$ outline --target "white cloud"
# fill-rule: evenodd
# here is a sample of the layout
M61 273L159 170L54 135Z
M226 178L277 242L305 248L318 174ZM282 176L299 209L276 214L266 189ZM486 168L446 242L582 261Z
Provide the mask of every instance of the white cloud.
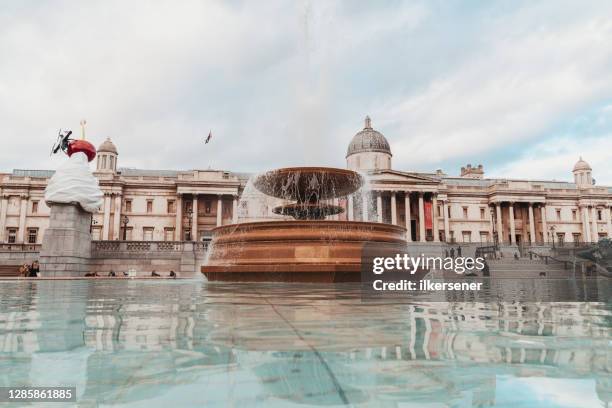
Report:
M612 24L602 10L587 12L548 3L512 14L494 17L482 32L482 41L476 56L453 68L446 76L435 78L422 92L396 98L379 108L376 114L389 126L402 136L393 146L396 155L400 157L400 165L411 166L442 161L457 157L481 158L488 152L508 146L528 145L557 123L580 112L584 107L609 97L612 90L612 48L605 46L612 41Z
M598 185L612 186L612 168L610 164L612 148L612 133L599 137L580 138L560 137L547 140L533 146L521 157L490 172L487 176L495 177L537 179L542 180L553 179L573 182L572 168L580 156L589 163L593 170L593 175Z
M516 144L531 146L542 132L604 98L612 91L611 23L605 20L607 2L592 10L573 3L540 3L523 8L487 6L482 10L439 8L429 2L386 4L343 2L283 2L119 1L94 2L15 3L0 9L0 56L0 120L4 145L0 152L0 168L54 168L57 164L46 155L59 126L77 128L80 118L88 119L88 135L97 144L110 135L119 147L121 166L156 168L223 168L233 170L257 170L284 165L315 164L343 166L346 146L368 112L391 141L396 169L425 169L441 161L475 159ZM213 143L205 146L201 139L213 129ZM588 157L594 167L597 159Z

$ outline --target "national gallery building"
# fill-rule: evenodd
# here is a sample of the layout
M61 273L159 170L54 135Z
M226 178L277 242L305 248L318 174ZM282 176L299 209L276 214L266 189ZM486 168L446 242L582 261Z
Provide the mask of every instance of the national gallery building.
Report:
M581 159L571 168L573 182L486 178L482 165L461 167L459 175L448 175L439 170L430 174L392 169L392 151L386 138L372 127L370 119L366 118L364 126L349 143L346 155L347 168L367 174L371 194L358 193L337 200L336 204L345 208L345 212L330 218L342 220L364 220L401 225L409 229L408 240L414 242L494 243L524 245L589 242L612 236L612 187L594 185L590 164ZM241 222L283 218L272 213L273 204L255 205L256 198L251 201L247 186L250 174L216 170L162 171L118 167L119 154L117 147L108 139L99 146L95 172L104 195L104 206L93 218L91 228L94 240L185 241L208 239L216 226ZM15 170L7 174L0 173L0 244L39 244L48 225L49 210L44 201L44 189L53 172L44 170Z

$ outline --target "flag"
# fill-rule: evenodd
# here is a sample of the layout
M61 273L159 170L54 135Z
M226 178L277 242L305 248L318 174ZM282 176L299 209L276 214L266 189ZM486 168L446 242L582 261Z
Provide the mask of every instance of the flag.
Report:
M209 134L205 140L205 144L208 144L212 137L212 133L210 130Z

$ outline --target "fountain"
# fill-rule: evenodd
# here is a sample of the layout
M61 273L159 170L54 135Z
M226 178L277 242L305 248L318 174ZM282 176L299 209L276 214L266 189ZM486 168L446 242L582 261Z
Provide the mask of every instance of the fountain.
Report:
M405 228L395 225L367 222L329 220L325 217L345 212L343 207L328 203L333 199L350 195L362 187L364 181L362 176L350 170L318 167L297 167L273 170L257 176L253 181L253 185L264 194L291 202L275 207L272 212L282 215L293 216L294 220L286 220L242 223L217 227L213 231L210 253L202 272L209 280L214 281L355 282L359 282L364 245L373 243L392 251L402 252L406 250Z

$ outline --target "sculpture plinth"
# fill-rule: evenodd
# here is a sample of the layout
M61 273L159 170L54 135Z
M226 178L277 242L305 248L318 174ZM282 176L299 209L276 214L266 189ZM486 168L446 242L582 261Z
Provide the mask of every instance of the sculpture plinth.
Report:
M91 214L85 211L77 204L47 203L51 206L49 227L45 232L40 253L41 277L79 277L89 272L89 268L91 253L91 236L90 232L91 220Z
M361 273L362 252L365 244L376 243L393 250L405 251L406 245L405 237L406 229L399 226L379 223L325 220L326 216L342 213L344 208L324 201L354 193L363 185L363 179L359 174L349 170L315 167L277 169L259 176L252 183L264 194L295 202L277 207L273 210L276 214L291 215L296 220L245 223L214 228L210 253L207 262L202 268L202 272L209 280L236 281L332 282L359 282Z

